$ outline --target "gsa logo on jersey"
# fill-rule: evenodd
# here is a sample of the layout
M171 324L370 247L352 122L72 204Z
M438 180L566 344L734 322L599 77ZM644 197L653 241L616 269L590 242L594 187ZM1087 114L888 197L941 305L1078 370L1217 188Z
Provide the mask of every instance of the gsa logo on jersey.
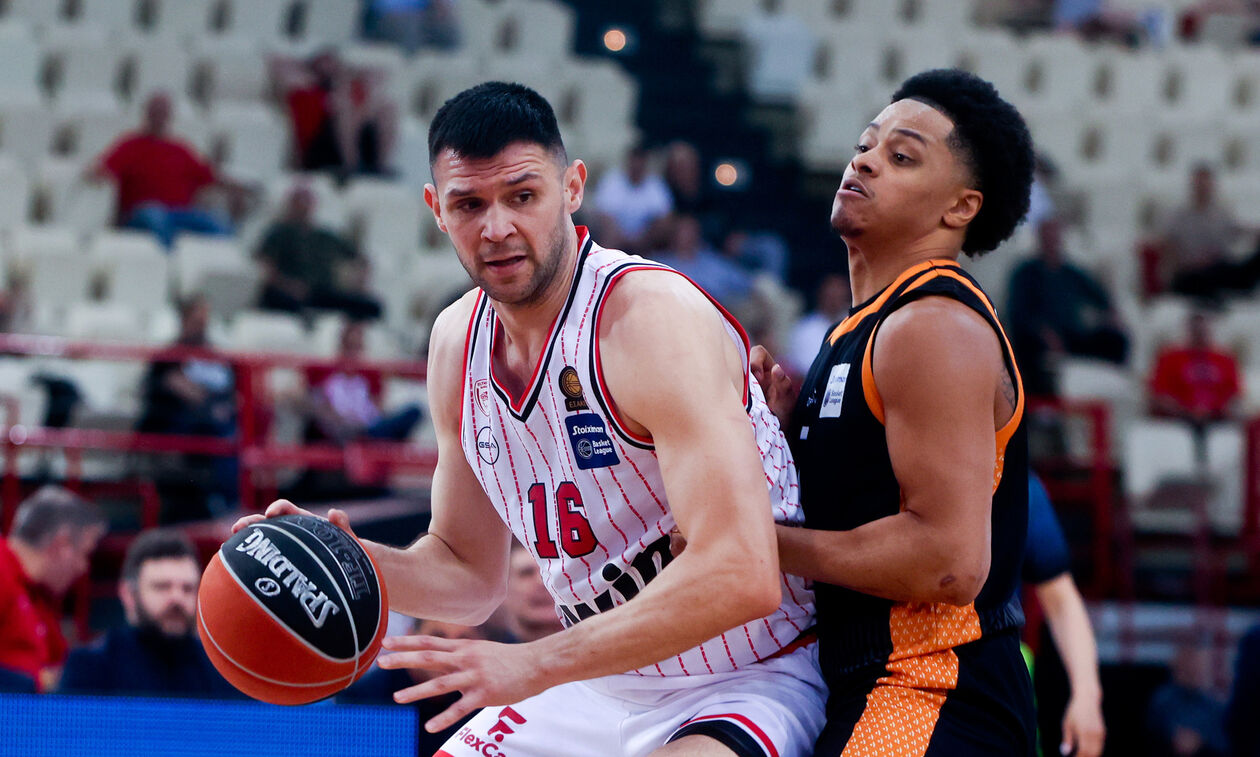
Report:
M477 436L476 441L477 451L480 458L487 463L492 465L497 462L499 455L499 444L492 434L490 427L482 427Z
M575 454L578 469L586 470L614 465L620 462L613 444L608 435L603 419L593 413L584 413L564 418L568 435Z

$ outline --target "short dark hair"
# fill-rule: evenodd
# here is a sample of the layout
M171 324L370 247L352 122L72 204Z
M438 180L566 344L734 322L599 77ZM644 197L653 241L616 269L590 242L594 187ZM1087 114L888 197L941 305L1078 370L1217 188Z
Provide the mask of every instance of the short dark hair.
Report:
M462 157L481 159L493 157L513 142L527 142L540 145L556 153L560 161L568 161L554 111L549 102L535 90L521 84L493 81L479 84L456 95L442 105L430 125L428 140L430 167L435 163L442 151L449 149Z
M151 560L175 558L189 558L197 563L198 557L193 544L185 534L178 530L162 528L143 531L133 540L126 552L122 568L121 578L125 581L134 581L138 579L143 564Z
M1023 118L1011 104L1002 99L992 84L970 73L956 69L937 69L920 73L906 80L892 97L892 102L907 99L918 100L938 110L954 123L949 145L969 169L977 189L984 194L983 206L966 229L963 250L972 257L992 250L1009 237L1028 212L1035 160L1032 139Z
M107 520L96 506L67 489L52 484L41 488L21 502L16 512L10 536L34 547L43 547L64 526L77 531L106 526Z

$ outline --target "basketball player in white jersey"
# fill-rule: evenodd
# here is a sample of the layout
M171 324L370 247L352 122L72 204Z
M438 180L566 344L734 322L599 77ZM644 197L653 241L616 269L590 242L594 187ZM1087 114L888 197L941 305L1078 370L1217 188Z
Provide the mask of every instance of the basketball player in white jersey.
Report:
M437 731L484 707L438 754L453 757L734 755L764 757L810 754L823 720L823 689L811 634L814 598L801 580L779 573L773 523L800 523L794 462L749 368L747 339L735 321L686 278L659 264L599 246L570 217L581 206L587 168L565 154L552 109L540 95L520 85L487 83L453 97L436 115L428 135L434 181L424 197L477 287L441 314L433 328L428 365L428 390L439 450L429 532L405 551L366 543L385 576L393 609L418 617L468 624L482 622L503 598L512 536L533 554L566 630L519 645L415 636L387 639L380 666L428 668L430 680L395 693L400 703L459 690L459 701L426 725ZM668 536L675 527L689 539L687 551L671 557ZM290 502L270 506L268 517L298 510ZM332 521L348 529L345 515L334 510Z

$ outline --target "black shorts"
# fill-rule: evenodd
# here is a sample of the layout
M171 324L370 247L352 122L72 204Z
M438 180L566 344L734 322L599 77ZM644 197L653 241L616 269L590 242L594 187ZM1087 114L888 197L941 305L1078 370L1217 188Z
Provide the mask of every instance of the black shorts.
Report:
M842 754L864 757L1018 757L1035 755L1035 717L1031 681L1020 650L1018 635L1013 629L939 653L861 669L829 683L831 691L827 707L828 721L816 745L815 757L838 757ZM943 672L946 679L957 678L954 688L938 688L929 684L940 680Z

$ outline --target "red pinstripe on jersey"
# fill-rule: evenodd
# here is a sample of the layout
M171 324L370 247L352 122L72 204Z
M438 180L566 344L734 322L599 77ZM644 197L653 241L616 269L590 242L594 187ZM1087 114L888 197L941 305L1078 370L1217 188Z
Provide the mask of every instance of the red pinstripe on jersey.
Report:
M675 526L651 440L626 433L600 383L596 339L603 302L616 280L637 270L671 270L652 262L596 246L581 228L579 258L569 294L522 396L514 397L495 379L492 355L498 323L493 304L482 295L471 319L466 340L464 399L461 405L461 442L468 462L513 535L535 555L545 582L567 624L631 600L668 561L668 532ZM632 672L642 675L669 676L734 670L773 654L812 624L813 595L801 579L784 577L784 601L778 611L674 657ZM745 395L777 521L801 522L795 474L789 451L756 383L746 376ZM534 485L549 493L545 517L538 523L528 494ZM730 337L740 349L747 367L748 345L741 328L725 311ZM595 542L593 547L579 532L561 533L583 517ZM558 557L539 557L538 543L557 545ZM599 446L602 457L593 457L589 444L580 458L580 439ZM560 387L560 376L570 367L575 373L568 373L568 396ZM569 494L563 502L558 495L562 483ZM583 547L571 556L565 549L576 544ZM574 374L581 391L573 397Z

